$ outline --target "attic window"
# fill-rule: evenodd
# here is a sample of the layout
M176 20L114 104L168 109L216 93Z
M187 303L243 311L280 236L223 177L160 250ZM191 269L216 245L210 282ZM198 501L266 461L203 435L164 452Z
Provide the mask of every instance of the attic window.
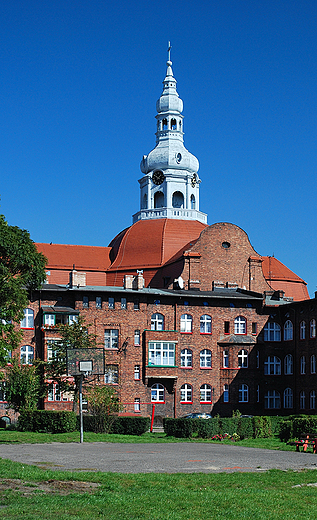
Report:
M231 244L228 242L226 241L222 243L222 247L225 249L229 249Z

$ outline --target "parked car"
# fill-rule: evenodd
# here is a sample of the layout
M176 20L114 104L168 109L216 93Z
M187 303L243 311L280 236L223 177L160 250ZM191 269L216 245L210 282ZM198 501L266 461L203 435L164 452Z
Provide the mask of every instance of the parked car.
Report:
M183 417L183 418L198 419L211 419L212 417L212 415L207 413L191 413L184 416Z

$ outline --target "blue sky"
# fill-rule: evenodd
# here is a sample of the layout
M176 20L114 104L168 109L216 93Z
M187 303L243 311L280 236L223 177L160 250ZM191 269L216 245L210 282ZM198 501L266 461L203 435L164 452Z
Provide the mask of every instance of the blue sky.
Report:
M13 0L0 3L0 96L1 110L0 177L1 210L10 224L28 229L33 241L104 246L132 221L131 217L139 208L140 161L155 145L155 103L161 92L166 69L167 43L171 39L173 68L184 107L185 146L200 160L200 209L208 214L208 223L227 221L238 225L246 231L255 250L261 255L273 255L306 280L311 297L317 288L316 256L317 150L317 2L308 0L253 0L149 1L53 0Z

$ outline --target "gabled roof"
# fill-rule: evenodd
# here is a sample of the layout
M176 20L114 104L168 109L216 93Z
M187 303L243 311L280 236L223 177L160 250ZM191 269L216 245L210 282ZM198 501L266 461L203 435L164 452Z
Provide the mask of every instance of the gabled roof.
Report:
M106 271L110 264L110 260L109 255L111 248L107 247L86 246L76 245L47 244L43 243L36 243L37 250L43 253L48 260L47 269L61 269L72 270L74 265L76 270L95 271Z
M265 277L270 286L275 290L280 290L284 291L286 297L292 297L296 301L304 300L309 298L306 282L288 268L281 262L274 257L268 257L262 256L262 269Z

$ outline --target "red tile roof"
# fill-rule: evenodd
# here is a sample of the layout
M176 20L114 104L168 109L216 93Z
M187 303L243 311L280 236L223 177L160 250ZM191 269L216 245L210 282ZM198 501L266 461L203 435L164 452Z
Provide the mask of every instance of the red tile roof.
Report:
M298 301L306 299L309 299L309 296L306 282L274 257L268 257L262 256L262 269L265 277L270 286L275 290L283 290L286 297L293 297L294 301Z
M110 264L110 260L109 256L111 248L107 247L85 246L37 243L36 244L38 251L43 253L48 260L47 269L51 269L72 270L74 264L76 270L87 271L106 271Z

